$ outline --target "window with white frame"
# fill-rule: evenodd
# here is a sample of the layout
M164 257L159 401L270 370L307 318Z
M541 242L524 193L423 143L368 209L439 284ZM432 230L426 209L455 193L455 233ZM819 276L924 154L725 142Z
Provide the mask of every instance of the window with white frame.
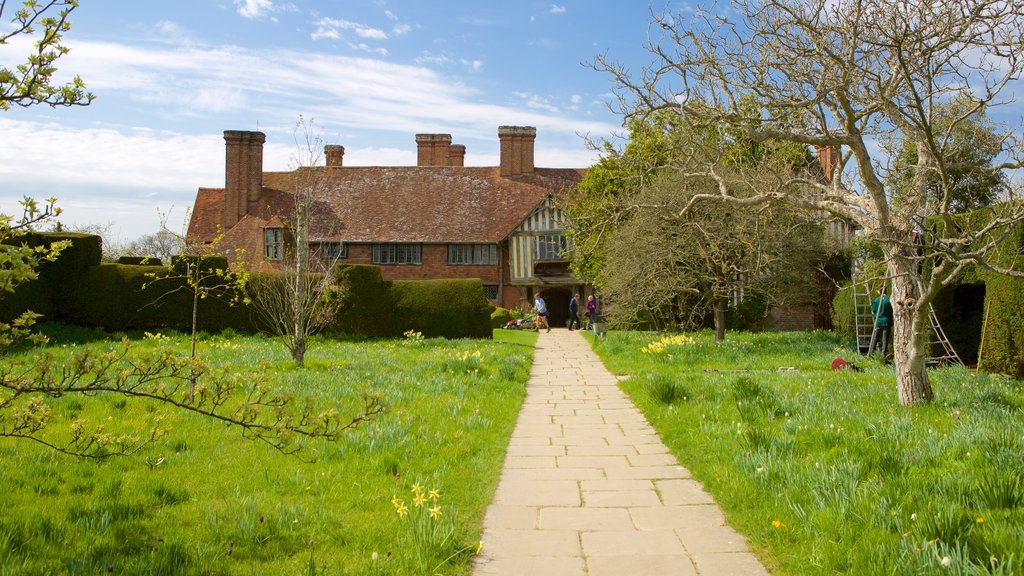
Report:
M538 235L536 247L536 259L540 261L549 260L566 260L565 254L568 245L565 236L558 234L549 234L547 235Z
M448 263L454 265L496 265L498 257L498 247L494 244L448 244Z
M266 228L264 231L264 255L266 260L282 260L284 249L283 242L283 230L279 228Z
M484 294L487 299L493 301L498 301L498 285L484 285L483 288Z
M321 259L330 261L347 258L347 245L342 242L320 242L322 243L311 244L311 249L314 253L318 254Z
M421 246L418 244L372 244L372 264L421 264Z

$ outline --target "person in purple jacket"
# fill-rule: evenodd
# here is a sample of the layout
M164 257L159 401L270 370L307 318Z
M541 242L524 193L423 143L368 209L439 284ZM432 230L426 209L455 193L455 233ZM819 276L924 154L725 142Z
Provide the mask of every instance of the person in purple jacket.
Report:
M586 304L586 308L588 319L588 327L592 328L596 333L597 312L596 314L597 305L593 295L589 295Z

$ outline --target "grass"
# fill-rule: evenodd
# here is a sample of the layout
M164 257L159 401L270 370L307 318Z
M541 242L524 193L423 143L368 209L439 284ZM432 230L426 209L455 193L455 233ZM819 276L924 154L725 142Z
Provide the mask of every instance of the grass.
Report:
M595 342L595 349L612 372L631 376L622 385L678 458L723 506L730 524L745 535L774 574L804 575L849 574L1024 574L1024 389L1019 381L970 372L958 366L930 371L937 402L910 409L898 405L893 370L874 361L856 360L865 372L831 371L832 358L856 359L829 333L730 334L725 342L715 343L709 332L674 339L650 333L612 332Z
M318 339L311 345L305 370L294 369L284 346L264 338L232 335L202 337L199 353L209 361L243 373L262 371L276 385L350 411L359 405L362 392L380 394L387 412L336 442L314 443L319 460L308 464L241 437L240 431L143 401L101 396L48 399L56 419L65 422L77 418L108 422L112 430L148 423L161 414L169 433L136 457L92 461L64 456L30 442L0 438L0 489L4 502L0 523L0 575L85 574L108 573L139 575L215 575L466 574L480 537L484 511L497 484L507 442L524 395L535 334L496 330L494 341L421 339L349 342ZM93 331L50 326L52 350L62 353L88 346L108 347L120 338ZM187 354L187 338L172 333L168 339L136 338L135 347L174 346ZM437 492L422 504L437 511L420 527L409 521L424 516L415 503L414 485ZM399 515L393 501L403 500L418 515Z

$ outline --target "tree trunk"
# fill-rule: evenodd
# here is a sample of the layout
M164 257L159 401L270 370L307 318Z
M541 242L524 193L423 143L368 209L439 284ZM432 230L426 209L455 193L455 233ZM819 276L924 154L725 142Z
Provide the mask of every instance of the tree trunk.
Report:
M909 406L932 402L933 392L929 382L926 363L928 353L926 340L928 315L925 311L927 304L921 306L915 282L916 270L913 260L897 257L890 259L889 269L892 277L892 303L894 315L893 338L894 360L895 365L899 400L902 405Z
M715 340L719 342L724 340L726 328L726 311L727 299L723 298L716 298L714 309L714 322Z
M296 251L295 275L293 289L293 325L294 331L291 352L292 357L298 367L303 367L306 348L308 318L311 311L310 306L307 283L309 253L308 238L308 211L312 196L312 192L308 190L301 197L296 199Z

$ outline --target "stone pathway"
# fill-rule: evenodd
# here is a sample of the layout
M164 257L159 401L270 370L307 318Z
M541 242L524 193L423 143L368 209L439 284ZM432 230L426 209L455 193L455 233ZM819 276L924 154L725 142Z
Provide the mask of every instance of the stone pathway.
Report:
M558 330L540 334L524 403L510 442L499 486L485 517L482 552L474 566L473 576L601 576L692 575L709 576L768 575L767 571L750 552L743 537L725 525L722 511L707 493L673 457L638 410L618 387L616 378L606 370L580 333Z

